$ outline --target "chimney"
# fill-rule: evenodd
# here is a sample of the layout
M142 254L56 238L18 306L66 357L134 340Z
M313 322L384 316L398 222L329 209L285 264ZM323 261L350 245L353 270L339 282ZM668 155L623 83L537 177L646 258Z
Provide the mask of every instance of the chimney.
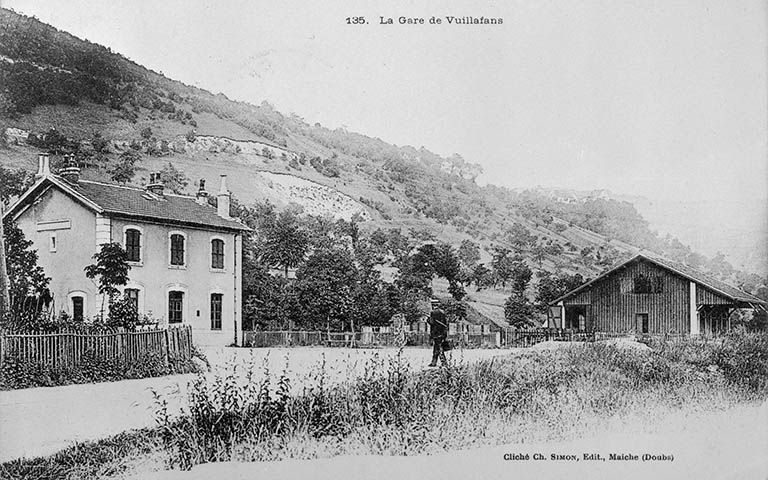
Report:
M149 183L145 186L145 190L150 193L160 196L164 196L164 186L160 179L160 172L151 172L150 174Z
M70 154L63 157L65 158L64 167L59 170L59 176L69 183L73 185L77 185L79 181L80 173L80 168L76 165L74 154Z
M221 184L220 189L217 195L217 214L221 217L226 219L230 218L229 212L230 208L230 193L226 187L226 180L227 176L225 174L221 174Z
M49 152L45 152L38 155L38 170L35 176L35 179L38 179L52 175L51 174L50 169L49 156Z
M198 204L203 205L207 204L208 197L208 193L205 189L205 179L200 179L199 184L199 189L196 195L196 200Z

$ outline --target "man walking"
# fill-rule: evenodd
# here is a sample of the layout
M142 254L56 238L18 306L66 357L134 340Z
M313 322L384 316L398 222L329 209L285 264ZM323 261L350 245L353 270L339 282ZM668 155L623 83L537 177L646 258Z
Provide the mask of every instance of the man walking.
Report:
M431 311L428 323L430 326L430 337L433 343L433 353L432 360L429 366L433 367L437 366L438 357L443 365L447 364L446 358L443 349L443 342L447 339L448 329L448 322L446 316L437 299L431 299Z

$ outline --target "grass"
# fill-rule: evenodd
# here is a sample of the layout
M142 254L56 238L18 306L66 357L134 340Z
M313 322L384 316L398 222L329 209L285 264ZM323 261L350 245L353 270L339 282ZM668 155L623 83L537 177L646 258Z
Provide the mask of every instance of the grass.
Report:
M48 480L92 479L113 477L136 468L136 464L150 462L162 445L158 432L154 430L138 430L119 434L108 439L92 442L84 442L68 448L48 457L16 460L0 464L0 478L10 480L25 479ZM165 460L159 459L160 465Z
M571 439L629 425L652 430L665 416L694 414L698 411L725 410L740 403L768 399L768 334L732 336L715 342L656 343L652 352L639 352L601 343L500 357L472 364L456 363L440 370L416 371L400 358L369 360L358 379L330 386L324 362L317 366L298 394L291 395L291 380L285 372L270 372L265 365L250 365L241 373L236 365L212 379L198 378L190 388L190 414L170 419L159 402L157 413L159 428L70 449L45 459L11 462L0 467L4 478L20 478L33 467L47 474L39 478L64 478L76 471L83 479L125 471L144 449L160 448L156 459L167 468L187 469L201 463L224 461L261 461L299 458L303 459L365 454L412 455L500 444Z

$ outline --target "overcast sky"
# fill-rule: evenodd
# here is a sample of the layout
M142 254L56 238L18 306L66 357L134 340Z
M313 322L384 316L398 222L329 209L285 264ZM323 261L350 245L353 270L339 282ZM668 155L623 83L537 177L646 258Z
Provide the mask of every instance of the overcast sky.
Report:
M335 0L318 2L276 1L81 1L2 1L2 5L108 47L141 64L179 80L257 104L266 99L281 110L330 127L342 126L398 144L422 145L443 155L457 152L486 169L480 181L518 187L541 185L583 189L608 188L616 192L668 199L751 199L768 197L766 31L765 1L488 1L442 2L427 0L376 2ZM444 25L377 26L379 16L442 16ZM445 15L503 17L503 25L483 26L445 24ZM345 25L345 16L365 15L370 24L363 26Z

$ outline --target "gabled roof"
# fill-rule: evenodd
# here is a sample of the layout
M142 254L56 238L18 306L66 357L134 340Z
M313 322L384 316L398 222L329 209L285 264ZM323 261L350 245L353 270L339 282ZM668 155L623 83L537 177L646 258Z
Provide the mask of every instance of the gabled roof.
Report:
M27 205L48 188L57 188L91 210L104 215L141 220L151 222L188 226L206 229L227 230L248 230L250 229L235 219L226 219L219 216L215 208L207 204L203 205L197 203L194 197L170 194L161 196L150 194L143 189L84 180L80 180L76 185L65 181L53 174L42 178L26 191L5 215L15 216Z
M582 291L590 287L590 286L633 262L641 260L645 260L667 270L696 283L717 293L737 303L745 303L767 305L767 302L750 294L685 265L647 253L640 253L622 262L611 268L592 280L571 291L551 302L551 306Z

